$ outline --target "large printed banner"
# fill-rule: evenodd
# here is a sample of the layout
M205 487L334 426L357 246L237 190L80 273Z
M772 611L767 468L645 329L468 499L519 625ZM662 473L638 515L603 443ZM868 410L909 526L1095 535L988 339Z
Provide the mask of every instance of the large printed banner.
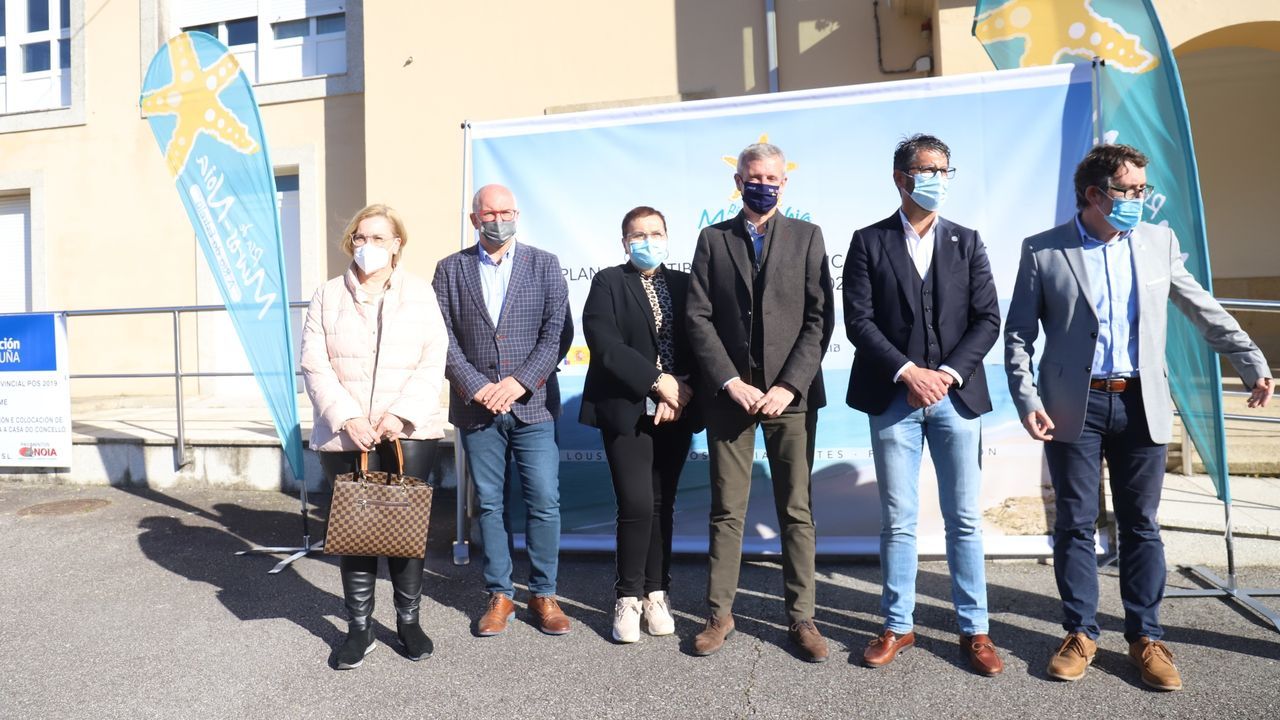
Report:
M261 120L250 82L226 46L207 34L196 32L175 36L153 57L144 80L140 104L161 149L254 374L269 407L294 478L303 482L303 454L296 400L295 364L274 174L265 143Z
M1179 238L1188 271L1211 293L1212 287L1202 198L1186 104L1176 63L1151 0L982 0L975 8L974 32L998 69L1028 67L1058 63L1090 63L1096 58L1103 63L1099 78L1099 106L1104 142L1132 144L1150 157L1146 179L1158 190L1146 199L1145 221L1170 226ZM1170 313L1167 352L1170 388L1182 421L1215 483L1219 499L1230 502L1219 359L1181 313Z
M72 435L65 315L45 314L0 315L0 467L71 467Z
M473 187L500 181L513 189L521 209L520 240L557 253L563 265L578 334L560 375L565 414L559 424L563 544L568 550L612 547L616 504L598 431L576 422L588 356L579 315L595 271L625 261L619 221L632 206L651 204L667 216L671 248L669 265L687 270L700 229L738 214L741 200L732 181L737 152L764 138L782 148L788 158L789 180L780 211L821 225L837 284L852 231L895 213L900 201L891 178L893 148L904 136L921 131L939 136L951 146L956 174L943 215L980 231L987 245L1004 310L1011 295L1021 239L1070 218L1074 208L1071 173L1092 142L1092 79L1089 67L1060 67L908 81L476 124L472 128ZM812 495L821 553L878 553L879 505L866 416L843 405L853 353L845 335L837 285L837 326L823 369L830 404L819 413ZM984 512L988 554L1046 553L1046 488L1041 447L1024 433L1004 382L1002 347L999 342L986 359L996 410L983 418ZM676 505L675 544L678 551L706 552L709 498L706 439L696 437ZM778 552L778 527L762 442L759 438L745 542L747 552ZM920 552L939 555L944 548L934 471L927 458L921 473Z

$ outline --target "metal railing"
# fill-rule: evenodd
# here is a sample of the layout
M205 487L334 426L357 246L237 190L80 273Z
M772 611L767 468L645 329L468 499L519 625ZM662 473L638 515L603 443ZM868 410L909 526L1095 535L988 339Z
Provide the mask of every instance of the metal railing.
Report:
M59 313L69 318L136 315L172 315L173 370L168 372L116 373L76 373L68 375L70 379L144 379L173 378L175 385L176 436L175 441L175 470L189 463L185 439L185 399L183 380L187 378L252 377L253 372L207 371L184 371L182 364L182 336L181 319L183 315L211 312L227 312L224 305L201 305L118 309L70 310ZM1280 300L1218 299L1222 306L1229 311L1247 312L1280 313ZM1183 425L1181 441L1182 471L1189 476L1192 470L1192 444L1187 430ZM1228 414L1223 415L1225 420L1261 423L1280 424L1280 418L1254 415ZM294 301L289 303L290 309L306 309L308 301ZM1250 393L1241 391L1224 391L1226 395L1245 396ZM295 369L295 375L301 375L300 369Z
M172 315L173 372L109 373L75 373L67 375L71 379L152 379L173 377L175 384L176 431L175 436L175 471L190 463L185 440L185 397L183 380L187 378L252 377L253 372L211 371L187 371L183 369L182 354L182 333L181 320L183 315L211 312L227 312L225 305L200 305L118 309L73 310L58 312L66 318L141 315ZM290 310L307 308L309 303L305 301L294 301L289 303ZM301 374L300 368L295 368L295 377Z

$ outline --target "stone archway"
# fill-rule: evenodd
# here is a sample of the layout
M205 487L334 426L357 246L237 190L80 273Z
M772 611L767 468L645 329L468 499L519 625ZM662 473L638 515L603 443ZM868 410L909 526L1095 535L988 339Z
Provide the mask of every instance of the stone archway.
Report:
M1221 28L1190 39L1175 49L1188 106L1202 185L1215 293L1217 297L1280 300L1280 225L1274 218L1274 209L1280 200L1280 145L1275 136L1280 123L1280 22L1255 22ZM1239 318L1273 363L1280 359L1280 315L1241 313Z

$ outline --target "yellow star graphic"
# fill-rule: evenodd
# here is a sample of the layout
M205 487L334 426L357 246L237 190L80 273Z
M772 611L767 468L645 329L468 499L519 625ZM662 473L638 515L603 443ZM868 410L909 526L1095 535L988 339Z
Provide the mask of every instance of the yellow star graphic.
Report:
M737 172L737 156L722 156L722 160ZM786 162L785 172L789 174L792 171L798 168L798 164L791 161ZM741 192L736 189L729 198L732 202L741 198ZM767 133L762 133L756 143L767 143L769 142Z
M206 69L201 67L190 35L185 33L171 39L167 45L174 80L167 85L145 95L141 100L142 116L176 115L177 123L165 151L166 161L173 176L179 175L187 162L198 134L203 132L247 155L260 149L246 127L233 112L222 103L218 96L238 75L239 65L230 53L225 54Z
M1159 63L1158 58L1142 46L1139 36L1128 33L1119 23L1098 14L1092 7L1092 0L1014 0L976 18L974 34L983 44L1019 38L1025 43L1019 66L1026 67L1055 64L1065 55L1089 60L1096 56L1105 59L1108 66L1127 73L1140 74L1154 69Z

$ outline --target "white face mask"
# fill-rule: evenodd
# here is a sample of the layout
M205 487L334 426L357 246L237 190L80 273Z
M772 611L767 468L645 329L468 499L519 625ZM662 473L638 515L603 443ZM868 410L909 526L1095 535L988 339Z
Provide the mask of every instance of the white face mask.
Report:
M353 255L355 262L366 275L372 274L384 268L390 263L391 255L387 249L371 244L366 244L355 248Z

